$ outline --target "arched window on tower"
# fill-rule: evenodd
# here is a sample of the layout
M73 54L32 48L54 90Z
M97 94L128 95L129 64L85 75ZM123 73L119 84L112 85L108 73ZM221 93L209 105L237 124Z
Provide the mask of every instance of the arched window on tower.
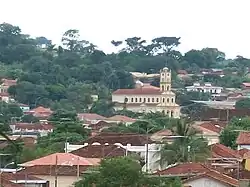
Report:
M162 89L164 92L164 85L162 85Z
M167 86L167 91L169 91L169 86Z
M162 98L162 102L165 103L165 98Z
M174 103L174 98L173 99L172 97L171 102Z
M167 98L167 103L169 103L169 98Z

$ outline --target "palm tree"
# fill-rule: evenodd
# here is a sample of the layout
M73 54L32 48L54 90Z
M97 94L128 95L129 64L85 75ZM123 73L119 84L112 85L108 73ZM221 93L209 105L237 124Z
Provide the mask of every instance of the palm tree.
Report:
M160 152L160 156L159 163L161 167L164 167L170 164L172 164L180 162L184 162L193 161L191 162L200 161L204 161L209 155L209 150L208 145L206 140L201 137L195 136L197 135L197 131L193 128L191 123L189 123L185 120L181 119L183 120L178 120L177 122L172 129L173 134L177 137L172 144L167 143L163 145Z

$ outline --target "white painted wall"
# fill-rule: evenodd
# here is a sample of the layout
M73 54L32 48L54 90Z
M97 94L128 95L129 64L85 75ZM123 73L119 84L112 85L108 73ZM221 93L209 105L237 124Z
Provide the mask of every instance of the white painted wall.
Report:
M183 185L185 185L195 187L230 187L230 185L227 185L218 181L208 178L204 178L206 177L202 178L188 182Z

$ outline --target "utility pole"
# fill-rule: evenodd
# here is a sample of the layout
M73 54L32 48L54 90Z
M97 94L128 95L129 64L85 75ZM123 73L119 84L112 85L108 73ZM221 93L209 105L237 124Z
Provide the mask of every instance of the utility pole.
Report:
M148 154L149 150L148 145L149 141L148 132L149 134L148 130L148 126L147 125L146 136L146 173L148 173Z
M58 167L57 169L58 165L58 157L56 154L55 167L55 187L59 186L57 185L58 183Z
M80 173L80 168L79 164L80 158L78 156L77 165L77 179L79 179Z

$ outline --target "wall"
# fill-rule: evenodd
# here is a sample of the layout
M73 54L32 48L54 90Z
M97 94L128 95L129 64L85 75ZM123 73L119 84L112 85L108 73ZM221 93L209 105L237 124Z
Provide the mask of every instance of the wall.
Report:
M185 183L184 185L188 186L197 187L230 187L230 185L228 185L224 184L212 179L208 178L202 178L195 180Z
M57 187L71 187L75 186L73 185L77 180L77 176L58 176L58 180L56 181L58 181L57 185L58 183ZM55 187L55 176L43 175L36 175L36 177L38 177L42 179L47 180L50 182L50 186L53 187Z

